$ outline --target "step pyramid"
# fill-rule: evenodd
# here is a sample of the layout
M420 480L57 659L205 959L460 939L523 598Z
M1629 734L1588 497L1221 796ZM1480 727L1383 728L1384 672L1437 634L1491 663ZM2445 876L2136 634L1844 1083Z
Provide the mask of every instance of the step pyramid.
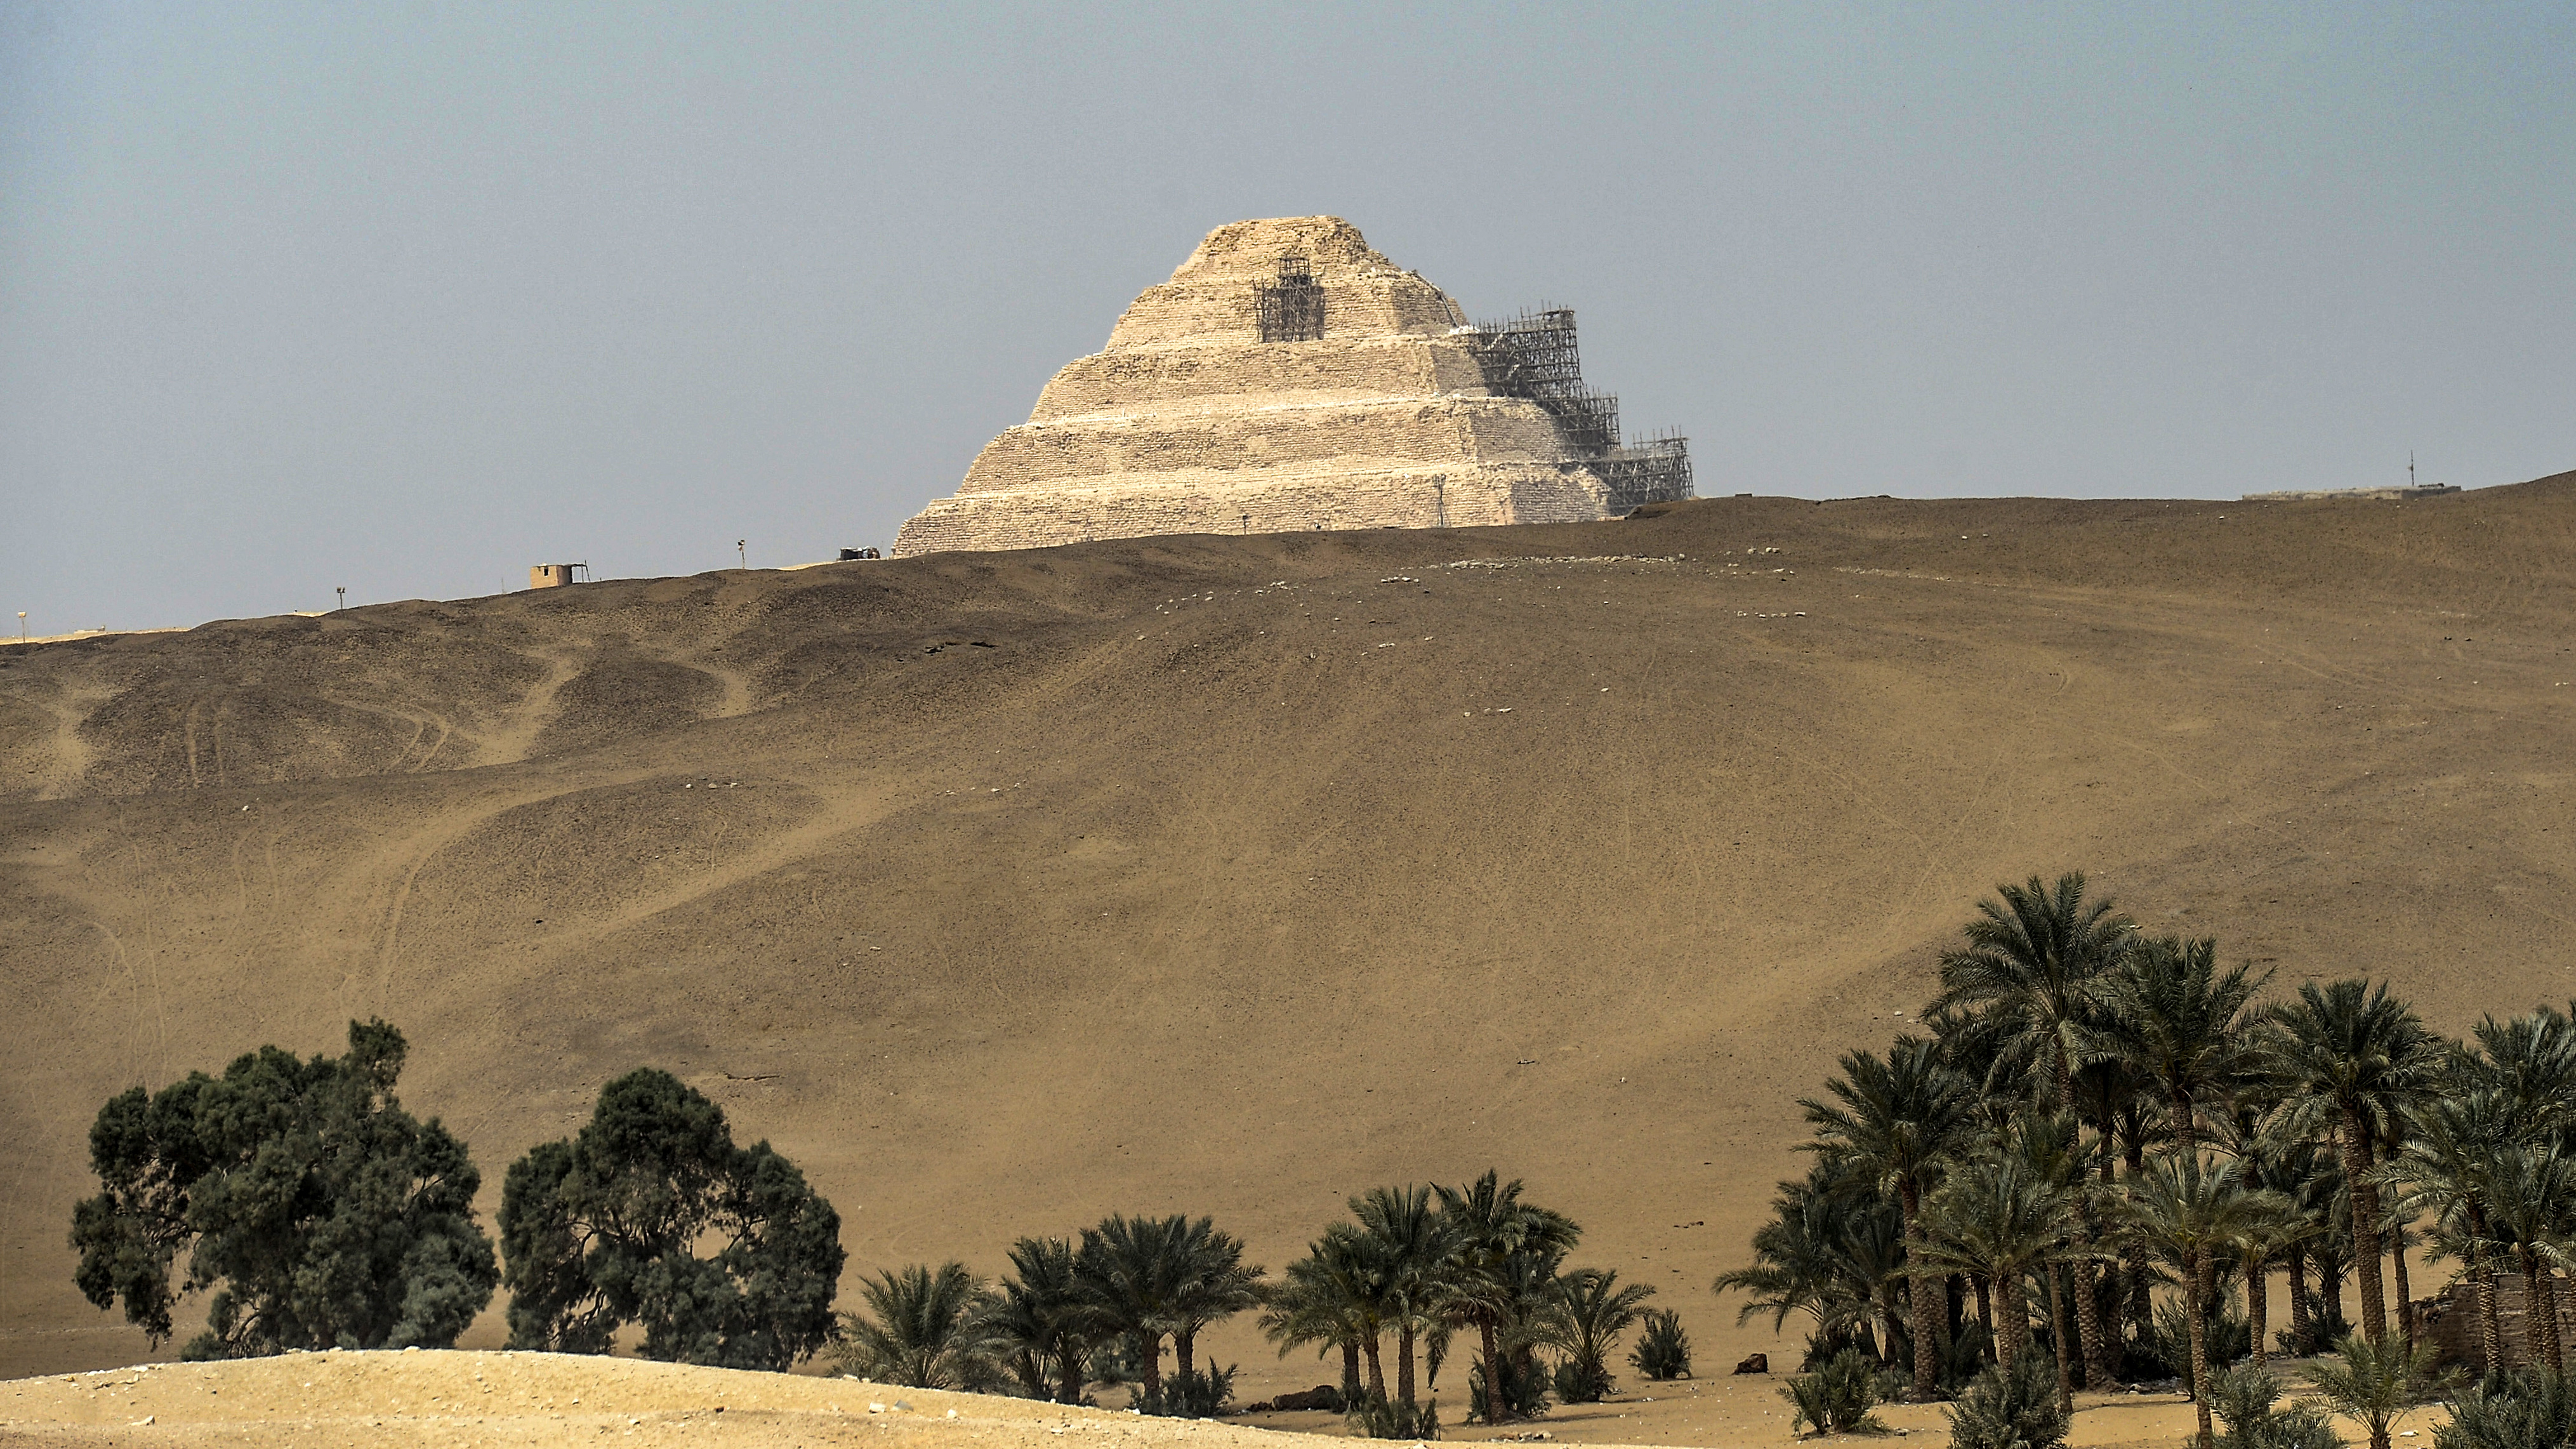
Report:
M1584 521L1620 515L1643 503L1691 496L1687 448L1679 436L1620 446L1615 399L1582 385L1570 311L1546 310L1500 324L1473 325L1441 289L1388 261L1339 217L1242 221L1213 230L1167 282L1144 292L1119 320L1104 351L1067 364L1044 389L1028 422L1006 430L981 452L954 496L935 500L901 527L893 554L1039 547L1095 539L1181 533L1234 533Z

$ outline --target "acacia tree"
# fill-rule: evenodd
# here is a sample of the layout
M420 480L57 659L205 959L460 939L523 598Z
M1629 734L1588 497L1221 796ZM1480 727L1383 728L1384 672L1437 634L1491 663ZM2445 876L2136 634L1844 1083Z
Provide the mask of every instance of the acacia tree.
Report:
M472 1217L480 1179L464 1145L435 1120L423 1125L393 1095L407 1050L400 1031L380 1020L350 1023L346 1056L303 1059L270 1045L234 1061L219 1079L197 1072L153 1095L134 1087L104 1104L91 1130L91 1158L102 1192L76 1205L70 1239L80 1255L74 1282L98 1308L123 1300L125 1315L157 1346L171 1336L176 1298L212 1288L207 1330L185 1346L190 1359L246 1357L298 1349L448 1346L490 1300L496 1275L491 1242ZM182 1248L190 1255L185 1277L174 1289L171 1270Z
M1865 1051L1842 1056L1842 1074L1827 1084L1835 1102L1801 1098L1800 1105L1819 1136L1804 1149L1850 1163L1859 1180L1896 1193L1909 1255L1919 1254L1926 1243L1921 1201L1947 1159L1967 1143L1974 1095L1969 1083L1944 1066L1934 1042L1903 1035L1882 1058ZM1945 1315L1935 1286L1918 1280L1910 1292L1913 1395L1918 1403L1937 1398L1938 1345Z
M768 1142L737 1148L720 1107L664 1071L639 1069L603 1087L592 1120L573 1138L539 1145L514 1164L505 1180L501 1219L504 1281L511 1289L510 1348L607 1353L620 1326L640 1324L646 1358L781 1372L827 1343L835 1331L831 1305L844 1260L837 1213ZM697 1257L697 1244L710 1237L719 1245L712 1257Z

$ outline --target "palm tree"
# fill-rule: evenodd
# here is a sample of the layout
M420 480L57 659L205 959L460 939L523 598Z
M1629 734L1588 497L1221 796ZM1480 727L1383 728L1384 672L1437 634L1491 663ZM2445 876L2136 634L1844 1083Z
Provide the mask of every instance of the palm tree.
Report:
M1565 1353L1572 1391L1566 1395L1569 1402L1598 1402L1612 1385L1606 1366L1620 1336L1639 1318L1640 1306L1656 1289L1642 1284L1619 1287L1615 1270L1585 1268L1557 1279L1551 1344Z
M2247 1187L2232 1167L2215 1164L2197 1153L2162 1155L2129 1184L2129 1192L2116 1209L2121 1230L2182 1272L2192 1391L2197 1406L2199 1449L2212 1449L2214 1434L2209 1403L2210 1367L2207 1350L2206 1308L2214 1292L2215 1261L2245 1235L2290 1215L2290 1205L2276 1194Z
M1459 1241L1457 1227L1435 1207L1431 1189L1417 1186L1375 1188L1349 1201L1371 1251L1371 1265L1382 1291L1386 1318L1395 1325L1398 1340L1397 1403L1409 1412L1415 1404L1415 1348L1422 1331L1435 1327L1453 1272L1452 1264Z
M982 1331L997 1352L1005 1355L1031 1397L1078 1404L1087 1379L1088 1338L1084 1331L1085 1306L1072 1243L1065 1239L1021 1237L1008 1250L1014 1273L1002 1280L982 1315Z
M1365 1243L1356 1229L1339 1223L1310 1246L1307 1256L1289 1263L1282 1282L1264 1291L1265 1309L1258 1323L1283 1356L1293 1348L1312 1345L1320 1352L1339 1349L1343 1360L1342 1392L1346 1401L1355 1401L1361 1396L1360 1360L1365 1347L1368 1369L1368 1389L1382 1397L1384 1386L1380 1364L1378 1303Z
M2033 875L2025 886L1998 885L1998 901L1980 902L1978 919L1967 925L1965 947L1943 953L1940 964L1942 988L1933 1009L1963 1006L1990 1009L2007 1027L2021 1051L2050 1086L2046 1099L2062 1112L2076 1109L2073 1072L2090 1047L2088 1024L2097 1018L2110 971L2130 947L2135 926L2106 900L2087 901L2085 876L2069 872L2050 885ZM2099 1299L2089 1274L2077 1268L2077 1324L2089 1382L2099 1388L2116 1381L2116 1366L2100 1324ZM2079 1213L2071 1247L2079 1264L2088 1257L2089 1228Z
M1922 1197L1942 1168L1969 1140L1975 1095L1969 1083L1943 1066L1935 1042L1901 1035L1883 1059L1863 1051L1841 1057L1842 1074L1827 1084L1837 1103L1802 1098L1799 1103L1820 1136L1805 1149L1851 1164L1857 1180L1896 1194L1909 1254L1923 1247ZM1913 1394L1918 1403L1936 1399L1940 1335L1946 1316L1934 1285L1922 1282L1912 1294Z
M2311 1383L2332 1408L2363 1423L2368 1429L2370 1449L2392 1449L2391 1427L2416 1401L2428 1381L2432 1355L2429 1349L2406 1349L2394 1344L2374 1343L2358 1335L2348 1335L2336 1345L2343 1362L2339 1365L2321 1363L2310 1369Z
M2019 1152L1996 1152L1948 1178L1926 1203L1927 1240L1912 1269L1923 1279L1954 1272L1979 1276L1992 1285L1996 1356L2007 1376L2018 1364L2030 1340L2024 1279L2032 1272L2045 1270L2067 1251L2068 1193L2061 1183L2048 1179Z
M859 1283L867 1312L841 1314L845 1346L840 1357L842 1369L878 1381L929 1389L978 1389L991 1382L993 1373L977 1329L984 1287L962 1264L951 1260L935 1269L919 1264L884 1271Z
M1085 1306L1084 1323L1097 1337L1123 1336L1135 1346L1141 1369L1144 1403L1154 1405L1162 1403L1161 1340L1181 1325L1180 1296L1186 1264L1182 1250L1188 1233L1187 1219L1178 1216L1158 1219L1112 1215L1094 1228L1085 1228L1074 1260Z
M2434 1064L2429 1037L2410 1008L2381 987L2354 978L2326 984L2302 983L2297 1000L2268 1013L2273 1029L2267 1044L2277 1085L2304 1104L2303 1119L2330 1123L2340 1155L2343 1176L2352 1196L2354 1256L2359 1275L2363 1330L2375 1346L2386 1336L2387 1322L2380 1257L2381 1203L2368 1169L2374 1164L2375 1121L2407 1099Z
M2433 1217L2432 1242L2437 1255L2458 1256L2466 1266L2479 1318L2482 1372L2494 1373L2503 1367L2501 1325L2496 1291L2494 1253L2505 1245L2491 1226L2489 1172L2514 1131L2509 1098L2492 1088L2468 1084L2464 1053L2445 1074L2455 1083L2446 1092L2413 1105L2409 1111L2410 1129L2395 1159L2375 1169L2386 1180L2403 1183Z
M1893 1202L1844 1187L1850 1172L1835 1164L1818 1162L1803 1180L1779 1182L1773 1202L1773 1217L1753 1234L1754 1265L1719 1275L1711 1285L1716 1294L1738 1291L1749 1295L1736 1316L1739 1325L1767 1311L1776 1334L1794 1311L1810 1316L1818 1339L1835 1344L1866 1334L1884 1279L1876 1270L1901 1245L1901 1223Z
M1258 1305L1263 1268L1242 1264L1243 1242L1231 1235L1214 1229L1210 1218L1202 1217L1186 1225L1175 1247L1181 1266L1172 1299L1173 1327L1176 1371L1185 1377L1194 1373L1194 1346L1197 1333L1207 1326Z
M2270 976L2252 974L2244 964L2219 973L2214 940L2167 938L2145 941L2126 954L2111 983L2103 1042L2163 1094L2173 1140L2186 1155L2197 1150L2199 1104L2221 1102L2249 1082L2261 1061L2260 1042L2247 1030L2250 1008Z
M1545 1279L1580 1239L1580 1227L1562 1214L1521 1202L1522 1181L1500 1182L1498 1173L1490 1170L1475 1182L1457 1189L1437 1188L1443 1214L1449 1219L1458 1241L1456 1285L1449 1302L1459 1319L1477 1329L1484 1374L1486 1423L1499 1425L1506 1419L1502 1331L1515 1315L1533 1259L1545 1260Z
M2488 1177L2491 1224L2508 1240L2523 1269L2529 1350L2533 1364L2555 1372L2564 1370L2552 1274L2569 1224L2576 1219L2576 1160L2562 1153L2555 1141L2505 1144L2491 1156Z

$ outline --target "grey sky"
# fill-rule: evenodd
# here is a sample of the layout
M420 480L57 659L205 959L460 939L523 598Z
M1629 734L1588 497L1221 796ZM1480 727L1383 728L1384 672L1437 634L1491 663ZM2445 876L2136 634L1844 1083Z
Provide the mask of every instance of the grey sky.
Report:
M543 559L589 559L604 576L667 573L798 561L873 542L958 480L977 449L1215 225L1243 217L1334 212L1482 316L1549 299L1579 309L1588 377L1621 395L1627 424L1689 432L1704 493L2192 495L2401 481L2410 447L2430 479L2479 486L2576 466L2576 6L1886 6L1026 7L25 4L0 5L0 620L44 631L177 623L384 599L493 593Z

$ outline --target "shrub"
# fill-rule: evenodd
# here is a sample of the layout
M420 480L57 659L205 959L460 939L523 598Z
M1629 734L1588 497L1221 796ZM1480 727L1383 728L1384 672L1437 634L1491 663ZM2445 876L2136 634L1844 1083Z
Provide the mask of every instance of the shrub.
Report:
M1818 1433L1886 1433L1886 1425L1869 1412L1881 1399L1880 1367L1872 1357L1853 1347L1840 1353L1815 1372L1795 1377L1780 1388L1781 1396L1793 1405L1793 1432L1802 1422Z
M1162 1378L1160 1401L1148 1403L1140 1393L1137 1407L1145 1414L1184 1418L1214 1418L1232 1398L1237 1366L1218 1366L1211 1363L1207 1368L1175 1372Z
M1615 1386L1612 1377L1600 1363L1569 1358L1555 1367L1552 1377L1553 1389L1558 1400L1567 1404L1600 1402Z
M2249 1364L2212 1373L2210 1409L2225 1427L2217 1442L2227 1449L2342 1449L2328 1415L2307 1404L2276 1407L2281 1387L2278 1378Z
M464 1144L433 1120L425 1126L403 1109L393 1093L407 1051L401 1032L375 1019L349 1023L347 1056L303 1059L273 1046L235 1060L218 1079L196 1072L153 1095L133 1088L104 1104L90 1132L91 1157L102 1191L75 1208L70 1244L80 1252L75 1284L100 1309L122 1298L126 1316L156 1347L174 1332L171 1310L178 1296L212 1287L207 1329L184 1348L190 1359L244 1357L297 1349L447 1347L491 1299L496 1275L491 1241L472 1218L480 1179ZM184 1248L189 1268L174 1291L171 1269Z
M1533 1418L1547 1407L1551 1386L1551 1375L1534 1357L1515 1353L1499 1354L1504 1375L1503 1398L1506 1415L1514 1419ZM1469 1374L1470 1422L1481 1422L1486 1401L1484 1367L1480 1364L1471 1364Z
M2542 1370L2532 1373L2494 1375L2450 1401L2450 1421L2434 1430L2435 1449L2563 1449L2576 1441L2576 1378Z
M2008 1375L1999 1366L1976 1377L1958 1401L1946 1411L1952 1435L1952 1449L2059 1449L2064 1443L2070 1422L2058 1404L2055 1362L2043 1353L2025 1352Z
M1440 1438L1435 1400L1413 1405L1390 1401L1381 1393L1370 1392L1353 1401L1346 1412L1346 1422L1354 1436L1376 1439L1410 1439L1428 1441Z
M1692 1377L1690 1343L1676 1312L1668 1310L1647 1310L1643 1316L1643 1330L1629 1361L1647 1380L1668 1381Z
M2146 1347L2149 1354L2161 1365L2169 1377L2189 1381L2191 1366L2187 1319L2179 1301L2158 1302L2153 1315L2153 1334ZM2205 1316L2205 1349L2212 1372L2251 1356L2251 1330L2245 1318L2224 1303Z

